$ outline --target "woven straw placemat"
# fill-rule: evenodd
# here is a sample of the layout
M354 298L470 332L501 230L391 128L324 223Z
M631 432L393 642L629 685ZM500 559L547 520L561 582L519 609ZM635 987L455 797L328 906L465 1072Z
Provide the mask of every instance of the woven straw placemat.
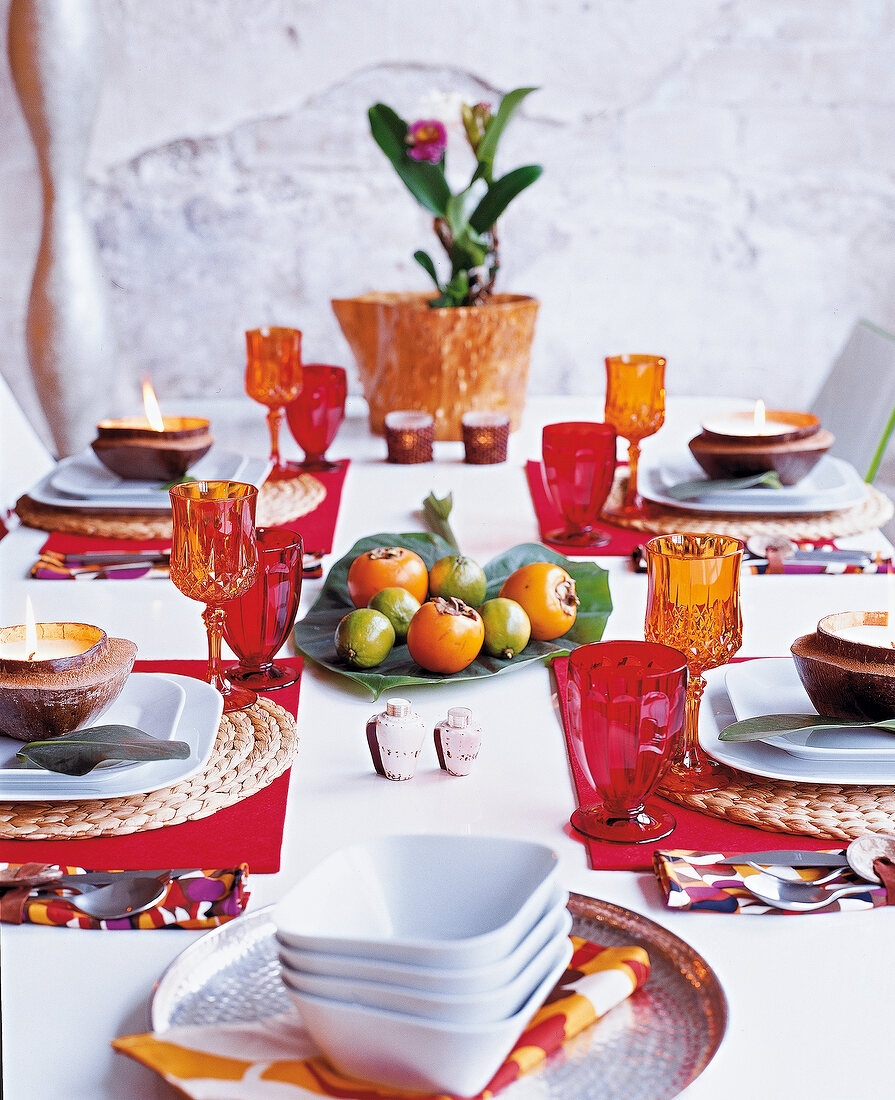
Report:
M895 790L889 785L848 785L797 783L760 777L725 767L726 784L722 789L710 792L671 792L660 789L661 796L667 800L708 815L769 831L848 841L867 832L895 833Z
M16 502L16 511L23 525L67 534L111 538L142 539L171 538L172 522L170 513L137 513L89 512L81 508L66 508L49 506L33 500L26 493ZM267 527L288 523L313 511L326 497L326 489L318 479L306 472L296 477L265 483L259 491L256 521L258 526Z
M142 795L78 801L16 802L0 801L0 837L7 839L55 840L121 835L152 830L206 817L255 793L271 783L291 765L299 744L295 719L279 705L261 697L249 709L222 716L213 751L204 769L187 781Z
M827 512L788 516L735 513L687 512L648 502L644 518L624 519L613 516L611 521L617 525L658 534L711 532L745 539L753 535L784 536L791 539L811 540L857 534L882 526L895 514L895 506L889 498L869 484L867 493L861 502L849 508ZM610 505L621 503L627 480L627 472L617 476L609 500Z

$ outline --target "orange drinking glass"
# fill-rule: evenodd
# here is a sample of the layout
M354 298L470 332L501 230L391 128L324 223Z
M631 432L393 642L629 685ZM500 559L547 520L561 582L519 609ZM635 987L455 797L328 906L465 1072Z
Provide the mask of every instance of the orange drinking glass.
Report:
M208 661L205 679L223 695L225 713L245 708L256 700L256 692L231 685L223 676L221 665L221 643L225 614L223 605L245 593L255 581L258 560L255 529L256 486L230 481L197 481L176 485L169 490L172 505L173 533L170 561L170 577L177 588L187 597L207 604L203 616L208 636Z
M268 479L277 480L296 476L302 472L299 465L282 461L279 449L279 438L285 406L296 399L302 389L301 332L295 329L279 327L268 327L246 331L247 359L245 382L246 393L254 400L270 408L267 417L271 439L271 459L274 464Z
M645 639L678 649L685 655L690 675L687 686L686 729L680 748L662 782L663 789L685 791L718 789L720 764L701 751L698 740L698 717L701 698L705 688L704 671L727 663L740 648L742 639L739 578L745 544L732 537L710 533L699 534L672 534L653 538L646 545L648 589L645 623Z
M620 505L606 507L604 514L621 518L642 516L643 502L638 490L638 468L641 440L656 433L664 423L665 411L665 395L664 376L666 361L663 357L648 355L624 355L605 358L607 381L604 420L615 427L617 434L628 441L629 475L624 498Z

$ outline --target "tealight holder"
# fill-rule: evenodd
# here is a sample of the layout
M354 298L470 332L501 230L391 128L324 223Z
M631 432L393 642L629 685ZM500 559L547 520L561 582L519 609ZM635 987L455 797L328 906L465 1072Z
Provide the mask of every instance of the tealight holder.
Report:
M833 444L835 436L821 427L819 419L812 414L786 410L768 410L766 427L760 430L755 429L753 412L749 410L727 414L703 422L701 433L689 441L689 450L710 479L737 478L775 471L783 485L795 485L806 476Z
M510 426L509 416L501 413L484 411L472 411L462 414L461 427L465 451L465 462L469 464L495 464L505 462L507 458L508 442Z
M193 417L164 417L162 430L153 429L146 418L139 417L101 420L97 426L98 437L90 444L97 457L106 467L126 480L176 480L184 476L189 468L208 452L214 441L209 429L210 420Z
M389 462L403 464L425 463L433 460L434 417L426 412L411 410L395 410L385 415L385 433Z
M850 611L827 615L819 621L815 633L801 636L792 643L791 650L798 675L812 703L819 714L839 718L872 721L895 716L895 636L890 632L888 611Z
M25 643L26 627L22 625L0 628L0 733L24 742L61 736L86 725L103 713L120 694L134 664L137 648L131 640L110 637L98 627L80 623L38 623L36 627L38 658L32 659L3 656L3 649L18 649ZM62 640L84 648L68 656L39 657L40 645L45 642L58 645Z

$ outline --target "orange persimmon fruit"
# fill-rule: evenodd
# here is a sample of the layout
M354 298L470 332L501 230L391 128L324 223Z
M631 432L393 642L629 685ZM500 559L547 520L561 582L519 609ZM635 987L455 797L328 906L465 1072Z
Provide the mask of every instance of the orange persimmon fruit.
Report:
M410 622L407 637L407 644L410 655L421 667L431 672L448 674L463 671L478 655L484 642L484 624L478 612L458 599L436 597L421 606Z
M372 597L384 588L393 587L405 588L420 604L425 601L428 591L428 571L425 563L419 555L409 549L397 546L375 548L359 555L350 565L347 578L348 591L353 603L359 608L367 606Z
M566 633L575 624L579 602L576 592L575 582L569 574L558 565L548 562L533 562L519 568L508 577L501 588L499 595L515 601L522 606L531 621L531 638L542 641L552 640Z

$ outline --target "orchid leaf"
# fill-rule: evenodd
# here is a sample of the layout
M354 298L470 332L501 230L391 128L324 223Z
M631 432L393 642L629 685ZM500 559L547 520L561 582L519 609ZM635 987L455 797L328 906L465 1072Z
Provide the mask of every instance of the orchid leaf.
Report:
M472 182L469 187L457 195L451 195L447 203L446 212L446 218L453 237L458 237L468 228L471 214L478 206L488 191L488 186L484 180L479 179Z
M101 763L108 761L146 761L189 758L191 750L187 742L160 739L131 726L112 724L81 729L59 737L28 742L15 755L27 766L75 776L85 775Z
M475 152L480 165L475 175L490 181L494 161L499 140L512 115L525 97L538 88L528 87L513 90L504 96L497 111L490 120L486 128L485 133Z
M439 291L443 293L444 289L439 277L433 261L427 252L423 250L417 250L414 254L414 258L426 272L430 275Z
M815 730L849 728L879 728L895 732L895 718L872 721L851 720L819 715L793 714L775 714L755 717L736 722L726 727L719 735L719 740L726 742L745 742L761 740L779 734L807 730Z
M368 114L372 135L379 146L391 162L402 181L421 205L438 217L446 217L448 203L452 196L445 178L443 167L426 161L417 161L408 156L406 143L407 125L390 107L380 103L370 108Z
M594 563L571 561L538 543L521 544L512 548L483 566L488 583L486 599L496 595L506 579L516 569L533 561L553 561L566 569L575 580L581 602L575 625L569 633L553 641L531 641L522 653L508 661L489 657L483 652L463 672L447 675L428 673L413 661L405 645L396 645L383 663L374 670L358 671L348 668L335 654L334 633L342 617L353 609L347 586L348 569L358 555L379 546L400 545L419 553L429 569L439 558L456 553L456 547L437 534L414 532L410 533L379 533L359 540L344 557L334 564L314 605L294 629L295 645L300 652L337 675L360 685L377 697L383 692L406 686L460 681L502 674L535 662L546 662L583 642L599 640L612 607L606 570Z
M470 217L470 225L479 232L484 232L494 225L512 200L522 191L538 179L544 170L536 164L517 168L508 173L492 185Z

